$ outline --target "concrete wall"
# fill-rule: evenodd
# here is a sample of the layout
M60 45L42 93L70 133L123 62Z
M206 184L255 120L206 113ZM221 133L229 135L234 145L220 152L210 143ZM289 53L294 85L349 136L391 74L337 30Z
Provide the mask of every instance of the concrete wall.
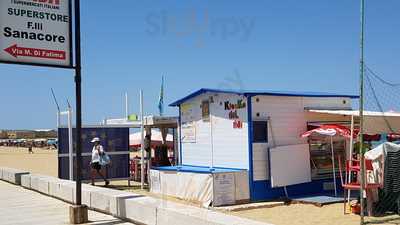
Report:
M135 222L139 224L159 225L170 224L176 224L207 225L214 224L259 225L266 224L205 209L199 208L193 206L180 204L164 200L121 191L82 184L82 202L92 209ZM33 175L28 172L6 168L0 168L0 179L7 181L11 180L14 181L11 177L19 176L19 180L23 180L24 187L68 202L73 203L75 198L75 184L74 182L41 175Z
M1 167L0 170L0 178L5 181L18 185L21 185L21 177L26 174L29 174L29 172L24 171L16 169Z

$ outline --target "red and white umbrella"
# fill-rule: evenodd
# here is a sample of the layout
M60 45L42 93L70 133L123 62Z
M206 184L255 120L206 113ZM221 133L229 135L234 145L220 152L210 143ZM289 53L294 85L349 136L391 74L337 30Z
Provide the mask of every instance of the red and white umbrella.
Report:
M334 153L333 144L333 136L341 136L347 138L351 138L351 130L345 126L334 124L330 125L322 125L317 128L308 131L302 134L301 137L305 138L310 136L314 134L317 134L330 137L331 146L332 166L332 171L333 175L335 192L335 196L337 196L336 178L335 167Z
M332 137L337 135L340 136L347 138L349 138L351 137L351 133L350 129L344 126L335 124L331 124L333 125L322 125L319 127L308 131L302 134L301 137L307 137L312 135L313 134L318 134L326 136L330 136Z

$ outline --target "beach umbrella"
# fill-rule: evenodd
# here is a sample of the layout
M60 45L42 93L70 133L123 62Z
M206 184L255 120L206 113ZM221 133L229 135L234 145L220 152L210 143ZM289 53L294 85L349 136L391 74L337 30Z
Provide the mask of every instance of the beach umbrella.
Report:
M322 125L314 129L308 131L302 134L301 137L305 138L310 136L314 134L318 134L324 136L328 136L330 137L331 149L332 165L332 169L334 185L335 196L337 196L336 176L335 169L334 151L333 146L333 137L336 136L341 136L346 138L350 138L351 136L351 131L347 127L340 125L334 124L330 124L332 125Z

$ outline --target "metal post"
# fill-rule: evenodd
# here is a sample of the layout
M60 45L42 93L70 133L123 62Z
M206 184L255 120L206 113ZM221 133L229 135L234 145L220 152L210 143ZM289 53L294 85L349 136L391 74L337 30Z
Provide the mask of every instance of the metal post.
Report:
M126 120L130 119L129 118L129 103L128 98L128 94L126 91L125 96L125 108Z
M210 134L211 150L211 166L210 170L214 170L214 150L213 133L213 123L211 111L211 106L209 106L210 118Z
M70 107L68 107L67 115L68 119L68 132L69 154L69 180L73 181L73 161L74 163L73 156L73 140L72 115L72 108Z
M359 113L360 119L360 135L359 139L360 143L360 147L359 151L360 155L360 166L361 166L360 170L361 174L360 179L361 179L360 192L360 202L361 206L360 219L360 224L363 225L364 223L364 195L365 177L364 175L365 171L363 143L363 134L364 122L363 117L364 99L364 36L365 14L365 0L361 0L361 16L360 20L361 24L360 45L360 94L359 107L360 115Z
M174 144L173 142L174 150L174 164L175 166L179 165L179 157L178 140L178 135L177 128L173 128L173 140Z
M81 188L82 184L81 177L82 157L81 153L82 153L82 143L81 130L82 126L81 103L81 48L80 13L80 0L75 0L75 44L76 64L75 69L76 73L75 77L76 89L76 138L77 136L76 145L76 205L81 206Z
M147 156L147 171L146 169L147 175L147 180L149 191L150 189L150 170L151 166L152 152L151 145L150 143L150 148L148 153ZM151 126L150 128L149 126L145 128L146 137L148 135L150 135L150 137L149 141L151 144L151 136L152 136L151 129L152 131Z
M337 196L337 188L336 177L335 166L334 151L333 142L333 138L334 137L330 136L331 149L332 165L332 171L333 175L334 187L335 196Z
M349 146L350 150L349 148L349 160L352 160L353 152L354 132L354 115L351 115L351 134ZM348 204L350 205L351 190L349 188L348 193ZM350 183L351 180L351 173L349 173L347 178Z
M144 170L144 133L144 117L143 100L143 92L141 89L140 94L140 108L141 126L141 189L144 189L144 181L145 177Z
M61 122L61 117L59 109L57 112L57 128L60 128Z

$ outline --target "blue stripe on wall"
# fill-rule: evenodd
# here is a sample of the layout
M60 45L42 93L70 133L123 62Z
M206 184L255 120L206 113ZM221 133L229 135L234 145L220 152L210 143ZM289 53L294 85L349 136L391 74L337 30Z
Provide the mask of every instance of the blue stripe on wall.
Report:
M251 96L248 96L247 98L248 120L248 147L249 155L248 153L249 161L249 183L250 199L253 200L251 201L256 200L255 195L253 175L253 142L252 144L253 136L253 132L252 113L252 105Z
M288 194L290 198L302 196L307 195L312 195L321 194L334 195L334 191L332 190L327 191L323 189L323 184L326 182L333 182L333 179L325 179L323 180L318 180L307 183L300 184L289 186L287 188ZM271 184L270 181L253 181L254 188L253 186L253 192L251 196L253 201L259 201L277 199L286 197L283 188L271 188ZM339 183L337 186L339 192L343 190Z

